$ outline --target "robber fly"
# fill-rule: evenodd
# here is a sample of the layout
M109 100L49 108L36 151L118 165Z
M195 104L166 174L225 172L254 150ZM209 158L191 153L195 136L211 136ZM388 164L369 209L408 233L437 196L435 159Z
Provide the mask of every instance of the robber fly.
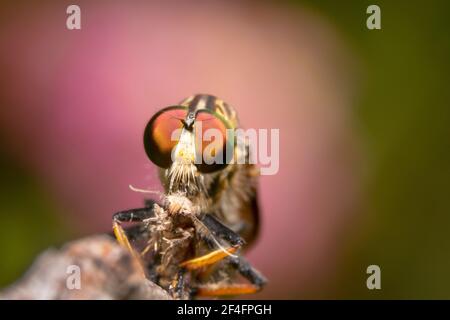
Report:
M196 296L217 296L253 293L261 289L266 282L265 278L246 261L239 253L253 244L258 233L259 217L256 188L259 172L256 166L248 161L241 165L232 160L240 157L249 160L249 143L237 143L240 137L227 134L240 127L235 110L217 97L202 94L189 97L178 105L166 107L155 114L149 121L144 131L144 146L149 159L159 167L159 175L165 191L159 204L150 200L145 207L116 213L113 218L113 229L117 240L144 263L146 276L170 292L174 298L187 299ZM210 155L224 161L195 161L209 155L205 151L213 142L202 134L208 129L214 129L221 133L223 138L216 149ZM128 222L138 222L138 228L125 229L122 224ZM240 274L247 282L236 281Z

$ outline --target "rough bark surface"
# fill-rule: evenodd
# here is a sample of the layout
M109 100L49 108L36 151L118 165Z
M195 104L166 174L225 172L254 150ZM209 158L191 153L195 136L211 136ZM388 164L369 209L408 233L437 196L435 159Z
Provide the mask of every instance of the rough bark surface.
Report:
M170 299L169 294L159 286L143 277L139 263L109 235L97 235L69 242L59 249L49 249L40 254L24 276L11 286L0 293L0 299L161 299ZM73 277L75 267L70 266L78 266L80 271L80 289L73 289Z

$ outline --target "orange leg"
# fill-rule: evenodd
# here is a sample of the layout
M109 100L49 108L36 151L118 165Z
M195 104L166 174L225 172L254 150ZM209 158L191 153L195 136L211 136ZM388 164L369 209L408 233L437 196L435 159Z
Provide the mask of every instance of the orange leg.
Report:
M227 257L231 256L237 259L237 257L232 254L237 251L244 243L241 237L212 216L208 214L203 217L200 225L197 225L199 230L208 230L202 234L203 239L207 244L211 248L217 247L217 242L214 237L215 235L231 244L231 247L218 249L203 256L182 262L179 266L190 270L194 270L211 265Z
M228 248L224 250L219 249L200 257L189 260L183 262L178 266L185 268L189 270L195 270L215 263L231 255L236 252L239 246L234 246Z
M250 294L258 292L262 288L258 286L253 284L209 284L201 286L197 287L196 295L206 297L219 296L229 296L246 294Z
M125 248L131 252L133 252L134 251L123 229L119 223L115 221L113 223L113 231L116 238L120 245L121 245Z
M209 296L229 296L255 293L262 289L262 287L266 284L267 280L242 257L231 257L227 259L227 263L230 263L241 275L247 279L250 283L212 283L201 285L196 288L196 295L208 297Z
M113 217L113 231L116 238L119 244L129 251L132 255L139 263L141 267L142 274L145 275L145 269L140 258L139 254L135 251L131 245L129 240L124 230L121 225L121 222L141 222L148 218L153 217L153 212L152 208L146 207L147 208L134 209L120 212L116 213Z
M113 216L113 231L115 236L120 244L131 252L134 251L130 243L126 234L121 225L121 222L142 222L154 216L153 209L152 207L144 207L146 208L141 208L118 212Z

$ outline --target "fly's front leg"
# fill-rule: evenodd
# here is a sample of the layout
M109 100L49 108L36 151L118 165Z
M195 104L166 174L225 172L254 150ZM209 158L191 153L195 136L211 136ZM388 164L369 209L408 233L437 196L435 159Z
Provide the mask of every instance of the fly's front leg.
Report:
M133 209L119 212L118 212L113 215L113 228L114 234L120 244L127 249L134 255L136 254L132 247L126 234L121 224L128 222L143 222L148 219L152 218L154 216L153 207L146 207L144 208Z
M188 260L180 264L180 266L189 270L195 270L215 263L229 256L231 256L244 244L244 240L237 234L217 220L213 217L207 214L201 219L197 221L193 220L202 239L207 243L210 248L214 248L221 245L216 238L216 237L226 241L232 246L230 247L217 249L203 256Z
M213 216L207 213L201 220L204 225L210 230L212 234L228 242L234 246L241 246L245 244L245 242L241 236L223 224Z
M267 279L257 270L253 267L251 265L243 256L239 256L237 257L229 257L228 260L230 264L238 270L240 274L248 280L251 284L255 286L256 291L258 291L267 283Z
M195 293L199 296L209 297L214 296L229 296L255 293L261 290L263 286L267 283L267 280L242 257L228 257L225 261L238 270L239 273L247 279L250 283L210 283L197 286Z
M262 274L251 266L249 262L244 258L240 256L225 256L226 260L224 262L235 268L241 275L247 279L250 283L218 283L202 285L196 288L196 294L199 296L221 296L247 294L258 292L268 282ZM214 235L229 242L233 245L241 246L244 242L241 237L212 216L206 215L202 220L202 221ZM216 246L210 237L204 237L205 241L210 248L214 248Z

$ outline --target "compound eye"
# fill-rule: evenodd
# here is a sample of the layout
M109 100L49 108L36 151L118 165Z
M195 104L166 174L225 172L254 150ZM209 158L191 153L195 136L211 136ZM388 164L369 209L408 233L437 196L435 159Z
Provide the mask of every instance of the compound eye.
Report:
M223 117L218 114L208 110L199 110L196 115L196 119L194 127L195 131L196 151L196 165L198 170L203 173L211 173L222 169L227 166L233 158L234 150L234 138L233 131L228 123Z
M159 167L165 168L169 168L172 162L171 156L172 150L178 142L183 126L183 121L187 114L187 108L180 106L171 106L161 110L150 119L144 131L144 145L146 153L150 160Z

